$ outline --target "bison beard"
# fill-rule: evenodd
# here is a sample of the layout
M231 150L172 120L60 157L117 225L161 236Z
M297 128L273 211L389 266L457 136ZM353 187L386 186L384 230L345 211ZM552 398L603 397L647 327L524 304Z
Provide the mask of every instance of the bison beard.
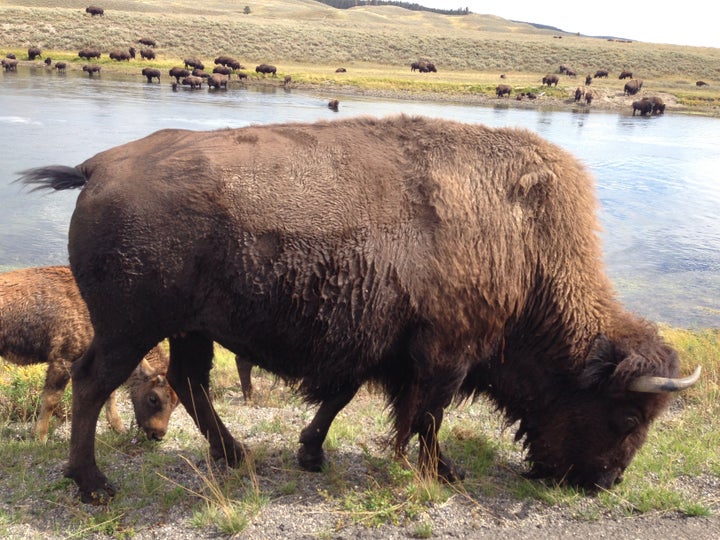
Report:
M397 452L403 453L413 434L420 437L419 469L452 481L462 476L438 445L437 434L447 405L486 392L519 428L535 476L548 476L590 488L609 487L618 479L642 443L649 426L669 401L668 389L680 389L693 381L676 381L679 360L651 324L627 314L617 302L602 268L592 179L574 157L527 131L402 116L379 120L366 118L311 124L270 125L209 132L166 130L99 154L75 168L57 166L27 171L21 179L26 183L53 189L83 188L70 224L69 249L71 267L94 320L95 340L73 371L74 399L70 456L66 474L77 482L84 501L104 502L116 491L95 464L94 434L101 404L151 346L169 335L171 356L168 379L210 445L212 455L236 465L246 452L216 415L208 389L214 342L293 382L309 401L320 404L316 417L301 433L298 457L303 468L316 471L324 461L322 445L332 420L365 382L383 387L391 407Z

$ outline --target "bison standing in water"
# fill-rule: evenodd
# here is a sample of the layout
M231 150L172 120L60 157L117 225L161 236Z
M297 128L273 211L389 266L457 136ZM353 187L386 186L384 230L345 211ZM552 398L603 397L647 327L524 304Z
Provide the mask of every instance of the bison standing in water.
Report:
M6 361L21 365L48 363L47 372L35 433L37 437L44 440L48 436L50 418L60 403L65 388L70 380L71 367L87 349L92 339L93 331L88 312L75 283L69 267L46 267L20 270L0 274L0 354ZM177 403L177 397L165 378L168 362L167 355L158 347L153 347L127 380L138 424L150 439L162 439L166 432L169 418ZM117 409L114 391L105 403L108 422L117 432L124 429Z
M152 83L153 79L157 78L158 84L160 81L161 73L159 69L146 67L141 70L142 75L146 77L148 83Z
M320 404L316 417L301 432L298 459L304 469L319 470L324 460L322 445L332 421L366 381L384 388L393 418L396 451L403 454L412 436L418 435L420 471L454 481L463 475L440 449L437 436L446 407L456 400L486 393L518 428L534 475L589 488L609 488L619 480L674 390L689 386L699 375L680 380L678 355L661 338L655 326L622 309L603 270L593 180L585 168L568 153L527 130L487 127L419 117L398 116L384 119L360 118L311 124L266 125L206 132L168 129L101 153L75 167L54 166L26 171L19 180L39 188L82 188L69 228L69 261L94 321L95 337L88 351L73 367L74 402L69 462L65 474L76 481L83 501L103 504L116 493L94 459L96 422L104 400L126 378L151 346L168 336L171 356L168 379L209 443L212 456L236 466L247 452L217 416L208 389L214 342L293 382L309 401Z

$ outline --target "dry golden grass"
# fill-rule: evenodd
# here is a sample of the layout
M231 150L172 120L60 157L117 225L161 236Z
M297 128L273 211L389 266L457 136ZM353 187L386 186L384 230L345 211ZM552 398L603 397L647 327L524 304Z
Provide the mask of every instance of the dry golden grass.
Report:
M539 88L542 75L556 71L561 63L576 69L578 78L561 78L561 96L583 83L584 76L602 68L611 71L610 79L592 81L600 93L622 92L623 82L617 78L621 69L629 69L653 91L675 95L680 103L712 115L720 105L720 49L610 41L567 34L557 40L558 31L542 30L489 15L450 17L387 6L338 10L311 0L276 0L249 4L251 14L243 14L245 3L214 0L200 2L185 0L110 1L101 3L107 15L93 18L84 13L87 1L32 0L27 2L3 2L0 6L2 25L1 52L14 52L25 59L27 46L38 46L52 53L53 58L80 61L76 54L81 47L93 46L105 52L136 46L139 37L151 37L158 42L156 66L178 65L184 57L195 56L212 65L212 59L219 54L230 54L252 69L258 62L276 63L280 74L291 74L298 82L339 84L394 90L462 94L493 91L502 72L517 90ZM410 73L409 64L421 57L430 58L439 68L438 74ZM333 74L337 66L349 68L346 77ZM694 86L697 79L706 81L711 86L700 88ZM136 70L141 60L129 64Z

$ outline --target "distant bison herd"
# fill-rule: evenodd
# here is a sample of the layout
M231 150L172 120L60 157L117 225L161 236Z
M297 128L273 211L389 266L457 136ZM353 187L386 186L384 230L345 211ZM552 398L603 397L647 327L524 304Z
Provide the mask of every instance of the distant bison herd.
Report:
M227 89L229 82L234 74L241 83L248 79L246 68L237 59L227 55L221 55L215 58L212 73L205 72L205 62L195 57L184 57L183 66L172 67L168 72L175 90L181 85L193 89L201 88L204 84L210 89ZM588 106L600 93L596 91L592 91L588 88L595 79L608 78L611 72L606 69L598 69L592 74L588 73L585 78L585 87L578 87L569 95L576 102L584 101ZM643 89L643 79L634 79L632 70L623 68L618 75L619 80L630 79L623 85L623 96L634 96ZM141 60L155 60L157 43L153 38L141 37L136 42L145 47L138 52ZM661 114L665 111L665 104L656 105L648 110L643 98L632 103L632 115ZM118 61L129 61L136 58L138 51L132 46L127 49L117 49L107 53L110 59ZM411 72L436 73L438 67L429 59L421 59L410 63ZM89 61L101 59L102 54L99 49L86 47L78 51L78 57ZM255 68L255 73L263 77L270 75L277 78L277 66L266 63L259 63ZM161 72L154 68L145 67L141 71L141 75L145 77L148 83L156 81L160 84ZM557 88L561 81L556 73L547 73L541 80L541 86ZM495 86L495 95L499 98L509 98L514 91L513 85L505 84ZM0 62L4 71L17 71L18 62L11 53ZM545 92L535 92L524 90L515 93L517 101L525 98L533 100L543 96ZM577 70L560 63L558 71L560 75L573 78L577 77ZM92 77L101 72L101 66L96 64L83 65L82 70ZM39 47L29 47L28 52L28 61L43 57ZM85 11L92 16L104 15L104 10L96 6L88 6ZM63 73L67 67L67 63L59 61L56 65L58 72ZM283 78L283 84L287 87L293 79L289 74ZM699 87L709 86L704 80L697 80L695 84ZM346 67L335 68L335 73L347 73ZM52 60L46 57L45 64L50 67ZM507 75L503 73L500 77L507 80Z

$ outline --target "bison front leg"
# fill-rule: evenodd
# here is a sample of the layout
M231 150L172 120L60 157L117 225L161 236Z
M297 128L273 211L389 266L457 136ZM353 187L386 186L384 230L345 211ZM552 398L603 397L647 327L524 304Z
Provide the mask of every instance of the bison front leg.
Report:
M209 377L213 356L213 342L204 336L196 333L189 333L181 336L170 337L170 362L167 375L168 381L200 431L210 443L210 454L214 460L224 459L231 466L236 466L244 460L247 449L234 439L223 423L215 410L210 397Z
M297 455L300 466L305 470L315 472L320 471L325 462L324 452L322 446L332 423L337 414L351 401L359 388L355 386L336 393L330 398L322 402L312 421L301 432L299 441L301 445Z

